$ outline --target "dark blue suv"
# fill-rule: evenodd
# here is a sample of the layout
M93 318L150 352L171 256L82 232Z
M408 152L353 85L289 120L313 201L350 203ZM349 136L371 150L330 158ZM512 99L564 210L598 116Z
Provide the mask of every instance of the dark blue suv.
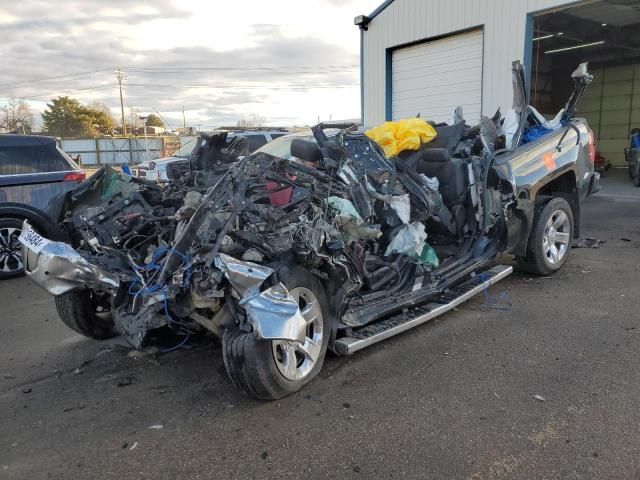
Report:
M57 203L59 197L85 179L85 174L75 162L59 148L56 137L21 135L0 135L0 279L16 276L23 272L23 267L18 239L23 222L26 218L39 232L57 237L57 219L51 219L46 212Z

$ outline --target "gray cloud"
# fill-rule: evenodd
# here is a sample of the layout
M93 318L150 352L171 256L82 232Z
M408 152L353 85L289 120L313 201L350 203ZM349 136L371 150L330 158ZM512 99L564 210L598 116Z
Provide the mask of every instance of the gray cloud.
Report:
M342 85L358 83L357 70L331 67L337 65L358 65L357 55L343 48L314 37L288 39L278 25L258 24L250 26L256 46L224 51L200 47L183 47L164 50L140 50L128 40L122 27L166 17L178 18L190 15L174 6L171 0L156 0L153 5L155 13L127 15L131 4L130 0L73 0L64 2L64 8L48 1L31 1L16 5L11 13L21 20L0 24L5 40L0 45L0 56L3 60L3 67L0 71L0 99L12 96L47 102L50 96L65 94L87 101L100 101L111 107L119 106L115 77L112 71L115 66L123 66L129 75L125 92L127 105L153 107L161 111L179 111L182 107L213 123L232 121L251 111L251 104L266 103L291 89L307 92L314 85ZM24 82L57 76L46 81ZM281 122L293 119L282 114ZM182 118L168 119L182 124ZM215 89L202 87L224 86ZM80 75L76 72L93 72Z

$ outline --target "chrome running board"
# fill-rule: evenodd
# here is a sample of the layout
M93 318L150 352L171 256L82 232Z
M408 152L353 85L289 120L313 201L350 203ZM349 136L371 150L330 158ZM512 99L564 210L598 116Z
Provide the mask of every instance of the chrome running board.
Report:
M391 317L358 329L354 329L350 335L336 340L334 348L337 353L344 355L349 355L368 346L376 343L420 325L441 315L456 307L509 275L513 272L513 267L504 265L498 265L473 277L457 287L440 296L438 301L419 306Z

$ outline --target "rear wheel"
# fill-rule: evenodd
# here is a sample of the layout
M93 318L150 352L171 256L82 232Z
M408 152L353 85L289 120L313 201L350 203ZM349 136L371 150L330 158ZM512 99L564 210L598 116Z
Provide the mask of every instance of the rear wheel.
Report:
M109 294L97 292L89 289L71 291L55 297L55 302L58 314L61 319L69 328L86 337L97 339L107 339L118 335L112 318L110 298Z
M316 376L322 367L330 335L330 326L328 316L328 304L324 290L318 279L302 267L293 267L285 284L291 295L298 303L301 312L307 323L306 339L304 343L281 340L259 340L253 332L248 333L240 331L237 327L226 328L223 338L223 351L225 366L229 376L236 387L248 395L262 400L274 400L291 394L299 390Z
M5 279L18 276L24 274L24 266L22 260L21 248L18 239L21 233L23 221L16 218L2 218L0 221L0 279Z
M639 163L637 159L633 159L633 160L629 162L628 170L629 176L632 179L634 186L639 187L640 185L640 167Z
M564 198L553 198L549 202L537 204L533 224L527 246L527 253L526 257L518 259L520 269L539 275L550 275L561 269L568 259L574 228L574 221L571 207Z

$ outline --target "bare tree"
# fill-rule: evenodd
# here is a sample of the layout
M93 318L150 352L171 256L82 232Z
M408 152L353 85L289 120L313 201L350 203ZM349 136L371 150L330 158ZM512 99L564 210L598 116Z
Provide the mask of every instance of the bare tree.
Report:
M110 117L113 117L111 110L106 104L99 102L94 102L88 105L88 107L92 110L99 112L101 112Z
M130 125L131 126L127 129L133 132L137 129L138 119L138 112L136 108L134 107L129 107Z
M23 133L31 132L33 123L33 114L30 105L21 99L12 98L4 106L0 107L0 126L10 131L20 131Z
M261 126L266 122L265 118L256 113L247 118L243 118L237 121L237 126L239 127L246 128L257 127Z

